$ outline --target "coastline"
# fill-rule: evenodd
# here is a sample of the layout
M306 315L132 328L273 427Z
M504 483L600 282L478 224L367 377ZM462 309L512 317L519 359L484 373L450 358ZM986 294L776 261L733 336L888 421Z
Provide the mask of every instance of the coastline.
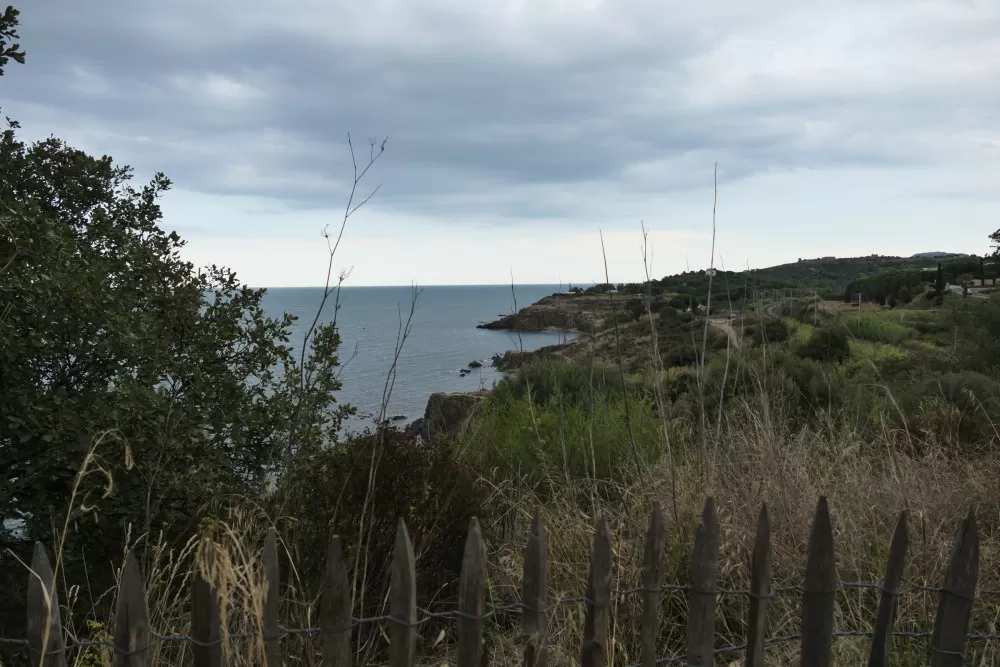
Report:
M477 330L502 331L518 335L519 341L524 335L543 334L561 334L568 338L557 343L525 349L523 345L495 353L489 361L488 368L497 374L497 380L517 371L527 361L540 358L572 358L584 336L595 337L606 325L611 309L607 298L561 293L556 293L542 298L514 313L501 316L495 320L476 325ZM439 434L456 434L466 425L491 390L482 386L475 390L451 392L433 392L429 394L423 414L415 419L407 419L402 427L407 432L428 439ZM471 375L478 366L470 364L458 371L461 376Z

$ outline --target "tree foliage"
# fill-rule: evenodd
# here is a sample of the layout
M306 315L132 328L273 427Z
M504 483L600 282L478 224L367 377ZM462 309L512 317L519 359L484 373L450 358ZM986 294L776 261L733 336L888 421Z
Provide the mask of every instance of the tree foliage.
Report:
M815 329L808 339L799 347L798 354L802 357L816 361L842 363L850 358L851 352L849 341L846 331L842 328L830 326L823 326Z
M4 67L6 67L11 59L20 64L25 64L25 53L16 41L19 37L17 30L19 23L19 10L11 6L7 6L5 10L0 16L0 76L4 75Z
M908 296L918 292L922 287L927 275L921 270L903 270L893 269L862 277L851 282L845 292L845 300L851 300L854 295L861 294L863 299L880 303L902 301L904 296Z
M67 558L87 556L88 562L104 562L120 548L130 525L134 536L165 527L170 535L189 531L211 502L235 493L260 498L293 451L334 440L347 409L336 404L339 335L331 324L316 328L303 367L287 345L295 317L271 318L261 308L262 291L243 286L232 271L216 266L198 270L179 256L185 242L175 233L164 231L158 199L171 185L162 173L140 187L133 185L131 170L107 157L93 157L54 138L28 145L18 140L14 121L0 137L0 210L4 231L0 265L7 263L0 290L0 462L9 481L0 488L0 512L5 520L21 519L23 528L3 531L4 541L12 547L37 538L54 545L80 468L95 442L101 442L92 461L108 474L85 479L76 500L105 491L110 477L112 493L95 513L73 517L96 522L98 530L72 530L65 552Z

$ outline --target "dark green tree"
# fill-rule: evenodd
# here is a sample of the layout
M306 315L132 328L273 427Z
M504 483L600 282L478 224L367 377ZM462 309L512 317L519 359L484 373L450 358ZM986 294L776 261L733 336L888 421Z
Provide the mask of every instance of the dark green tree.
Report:
M303 363L288 346L294 316L268 317L261 306L264 291L244 287L233 272L216 266L198 270L179 256L184 243L176 233L163 230L158 199L171 185L162 173L140 188L133 185L131 169L74 149L54 138L29 145L17 140L15 122L0 136L0 266L6 265L0 285L0 465L8 482L0 486L0 518L24 522L19 529L0 531L3 544L16 550L36 539L56 546L79 471L85 462L108 473L83 479L75 503L103 494L112 478L112 494L85 516L74 513L63 555L68 568L75 562L102 563L118 558L129 526L134 537L165 529L168 536L189 533L215 502L233 496L261 498L269 480L282 475L285 462L298 452L334 441L347 408L336 403L339 336L331 324L315 328ZM91 529L73 529L85 517Z
M994 294L987 300L958 300L948 309L946 321L949 332L954 332L954 342L962 367L994 375L1000 370L1000 295Z
M827 327L819 327L814 330L809 339L802 344L798 350L799 356L817 361L840 363L847 361L850 357L851 352L849 340L846 332L843 328Z
M0 76L4 76L4 68L11 60L24 65L26 54L15 40L19 39L17 28L19 24L19 11L11 6L7 6L5 10L0 16Z
M897 293L896 298L897 302L903 305L907 304L913 299L913 294L912 290L908 287L904 285L900 287Z
M939 294L943 294L945 290L945 282L942 264L938 263L937 267L935 287L935 291Z

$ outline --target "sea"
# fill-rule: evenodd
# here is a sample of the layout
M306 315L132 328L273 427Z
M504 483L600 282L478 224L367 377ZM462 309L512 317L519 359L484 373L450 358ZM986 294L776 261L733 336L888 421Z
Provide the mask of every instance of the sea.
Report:
M510 285L502 286L430 286L417 288L415 304L413 287L341 287L337 311L330 297L320 322L331 321L336 311L336 324L342 339L340 355L342 388L336 400L357 407L357 414L343 425L346 432L359 432L371 424L379 413L397 348L401 345L384 416L402 426L422 416L430 394L437 392L467 392L491 388L503 375L491 367L491 356L513 349L532 350L572 339L572 334L551 332L518 334L510 332L477 329L477 325L494 320L561 290L560 285ZM299 318L293 326L290 344L298 351L322 300L323 288L267 288L262 304L266 314L277 317L286 312ZM406 340L399 341L413 303L413 312ZM471 362L480 362L480 368L470 368Z
M428 396L435 392L465 392L491 388L503 375L490 366L492 355L515 349L531 350L572 339L571 334L549 332L520 334L476 329L477 324L492 321L563 289L558 285L511 285L502 286L431 286L419 288L413 304L414 292L411 287L341 287L337 311L329 301L319 322L331 321L336 311L336 324L341 335L342 387L336 400L356 406L358 413L343 424L343 432L357 433L372 425L379 412L401 331L414 304L409 334L400 347L394 383L389 393L385 418L404 417L394 422L401 427L423 415ZM298 354L306 331L313 320L322 300L323 288L267 288L262 304L266 314L277 318L286 312L299 317L292 328L290 342ZM18 535L23 523L20 519L3 519L3 528ZM464 375L460 372L475 360L483 365Z

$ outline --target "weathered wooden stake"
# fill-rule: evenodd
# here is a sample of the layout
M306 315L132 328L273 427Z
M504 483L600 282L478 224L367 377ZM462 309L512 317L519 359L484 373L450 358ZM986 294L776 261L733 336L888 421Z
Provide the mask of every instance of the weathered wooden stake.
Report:
M223 667L223 652L221 626L220 603L214 584L206 578L206 574L202 568L196 568L192 586L191 619L192 650L194 667ZM202 541L200 559L203 565L211 571L215 569L215 556L214 545L210 539L206 538Z
M908 541L907 515L905 509L900 515L892 537L882 585L873 639L868 663L869 667L889 667L890 661L892 630L895 618L900 585L905 565Z
M404 521L400 518L397 527L393 559L391 571L390 614L395 620L390 623L389 632L390 644L389 667L413 667L415 659L416 639L416 599L415 560L411 541Z
M524 606L521 625L522 636L525 641L523 667L547 667L547 625L548 601L547 538L545 527L541 517L540 508L536 507L525 551L522 585L522 602Z
M801 628L801 667L831 667L833 625L836 596L837 581L833 534L827 501L824 495L819 501L813 522L809 543L803 593Z
M27 638L33 667L65 667L66 663L65 647L61 623L59 606L53 571L44 547L40 542L36 542L34 548L27 594Z
M482 639L485 606L486 555L480 527L477 519L472 517L465 546L460 582L459 603L459 611L462 615L458 618L458 646L457 663L458 667L484 667Z
M662 564L667 545L667 533L659 503L653 503L645 545L643 569L643 604L641 622L641 667L655 667L657 657L656 652L657 622L661 599Z
M266 536L263 554L263 568L265 591L262 614L262 629L265 653L266 667L281 667L281 650L279 620L280 582L280 568L278 558L276 530L271 526Z
M692 667L711 667L715 664L714 651L715 619L717 591L718 559L720 540L720 529L715 510L714 498L708 496L704 506L701 522L696 532L692 556L690 584L688 599L687 645L688 665Z
M585 620L582 653L582 667L605 667L608 661L611 575L611 537L606 517L602 516L597 525L593 546L587 591L588 602Z
M931 667L961 667L965 661L964 654L972 608L975 597L979 571L979 555L980 547L975 508L972 507L961 525L947 573L942 586L931 643Z
M344 562L340 536L334 535L329 542L321 593L320 628L323 635L322 648L322 662L325 667L349 667L352 660L351 637L353 624L350 586L346 566Z
M759 514L751 565L750 595L747 630L746 667L765 667L766 614L771 590L771 576L772 554L769 517L766 502L762 507Z
M152 636L144 582L134 552L130 549L123 566L119 583L115 617L114 648L113 667L144 667L149 664Z

